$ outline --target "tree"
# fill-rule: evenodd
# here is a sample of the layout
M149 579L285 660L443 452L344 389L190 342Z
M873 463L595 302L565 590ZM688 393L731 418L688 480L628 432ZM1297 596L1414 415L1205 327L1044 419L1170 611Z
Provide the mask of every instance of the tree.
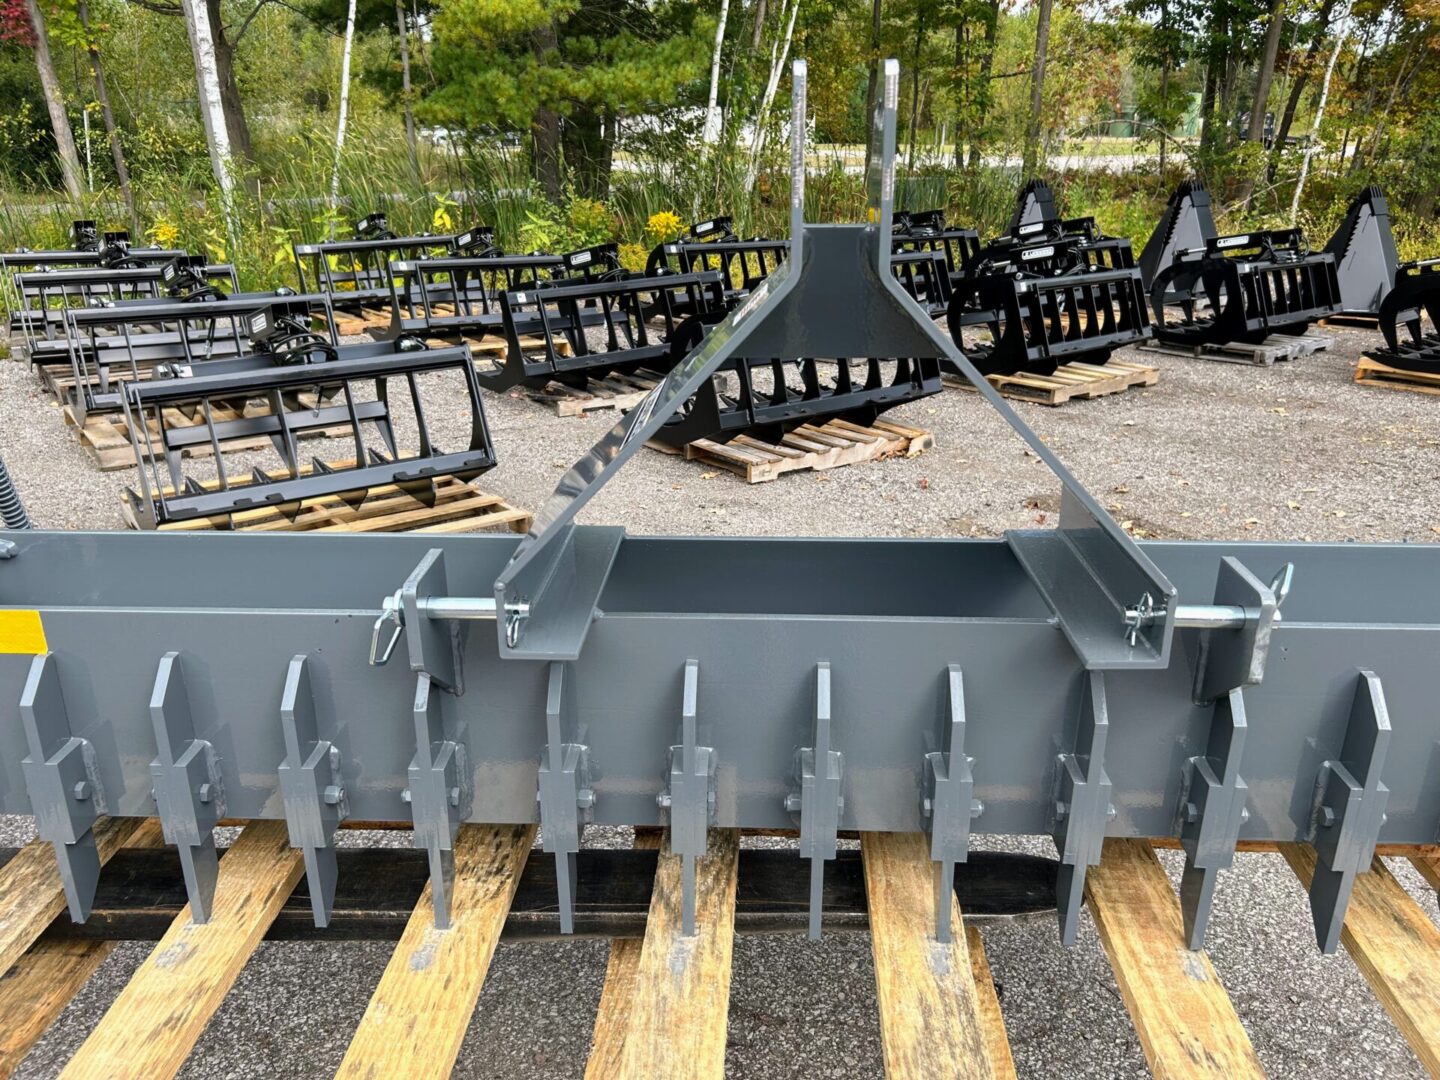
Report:
M402 72L402 97L407 145L409 150L412 166L418 169L418 147L414 116L409 47L409 35L406 15L403 0L395 0L395 12L397 25Z
M1053 4L1053 0L1039 0L1037 18L1035 49L1032 70L1029 118L1026 133L1024 160L1024 170L1027 175L1033 172L1039 164L1040 151L1041 115Z
M338 207L341 162L345 138L350 88L350 69L355 31L356 0L349 0L348 11L342 57L341 83L330 196L333 223L334 217L333 211Z
M74 202L82 199L81 171L73 134L63 97L59 80L50 51L45 20L36 0L26 0L26 9L33 31L33 48L38 72L51 122L66 191Z
M1259 145L1262 140L1270 90L1282 33L1285 25L1285 0L1274 0L1269 16L1264 47L1257 73L1256 84L1247 129L1247 141L1253 146ZM1243 180L1238 196L1239 203L1248 207L1254 187L1253 172Z
M223 205L227 222L233 227L232 204L233 182L231 170L231 147L222 97L222 87L217 62L217 54L205 0L183 0L187 29L194 59L201 115L205 128L212 170Z
M433 64L438 84L421 105L421 114L457 130L481 133L530 131L534 145L532 161L537 180L554 195L557 156L581 195L603 197L607 192L620 119L630 114L654 114L688 95L696 104L708 65L713 27L691 3L625 0L454 0L440 7L434 25Z
M1000 0L954 0L954 57L950 75L955 113L955 166L965 165L964 151L968 144L970 168L978 167L984 147L991 136L993 100L992 73L1000 19Z
M721 0L720 14L717 23L710 75L710 84L703 135L703 140L708 144L713 144L718 141L721 129L721 117L718 101L722 52L728 19L730 0Z

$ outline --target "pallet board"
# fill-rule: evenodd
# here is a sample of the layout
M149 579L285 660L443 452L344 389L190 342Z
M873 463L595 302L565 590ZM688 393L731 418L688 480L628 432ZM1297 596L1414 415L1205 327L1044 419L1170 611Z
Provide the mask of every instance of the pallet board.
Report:
M1354 380L1359 385L1434 395L1440 395L1440 371L1433 373L1416 372L1393 368L1363 356L1356 364Z
M1335 337L1328 335L1308 332L1302 335L1272 334L1259 344L1236 342L1219 345L1205 345L1190 347L1168 344L1157 341L1137 347L1141 351L1160 355L1200 359L1254 366L1271 366L1275 363L1312 355L1329 349L1335 342Z
M638 372L634 374L614 374L598 379L590 379L583 390L553 381L541 390L525 389L524 393L531 401L549 408L557 417L571 417L602 409L628 410L639 404L665 376L656 373Z
M372 996L336 1076L340 1078L444 1078L451 1072L488 971L518 880L534 844L535 825L486 826L464 825L454 843L454 881L449 929L435 929L431 891L428 884Z
M1062 365L1051 376L1023 373L1012 375L987 375L987 381L1005 397L1053 407L1074 400L1086 400L1155 385L1159 378L1159 370L1151 365L1110 359L1104 366L1077 362ZM945 375L944 380L946 386L974 392L974 386L962 376Z
M1320 319L1317 325L1324 327L1332 326L1348 328L1374 330L1378 330L1378 315L1370 313L1341 313Z
M688 444L681 450L652 440L646 445L664 453L677 455L737 474L752 484L771 481L786 473L803 470L817 471L898 456L913 457L934 446L933 433L886 420L878 420L869 428L837 418L818 425L805 424L786 435L780 443L767 443L743 434L725 443L704 439Z
M336 494L311 498L289 508L267 506L243 510L221 519L204 518L163 524L159 531L182 532L232 529L249 532L392 532L461 533L500 528L519 533L528 532L534 515L453 476L436 477L434 504L429 504L395 485L384 485L367 489L363 503L352 505ZM123 499L122 512L128 526L137 529L142 527L129 497ZM206 481L201 485L207 490L218 490L218 481ZM338 469L349 463L335 463ZM231 488L244 486L236 481Z

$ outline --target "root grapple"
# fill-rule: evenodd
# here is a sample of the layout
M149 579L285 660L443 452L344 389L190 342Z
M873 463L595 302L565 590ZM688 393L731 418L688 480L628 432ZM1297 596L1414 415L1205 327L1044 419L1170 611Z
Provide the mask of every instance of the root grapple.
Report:
M1170 266L1160 271L1151 286L1156 338L1185 348L1239 342L1258 344L1274 333L1301 334L1314 321L1337 312L1341 303L1334 256L1327 252L1310 252L1298 228L1208 238L1201 249L1178 249ZM1166 296L1179 296L1180 319L1168 320ZM1203 294L1209 311L1201 311L1197 299Z
M201 519L224 528L236 514L259 507L297 509L304 499L340 494L359 506L368 492L391 484L424 500L433 497L435 480L446 475L471 480L496 464L469 348L461 346L434 349L385 343L333 346L321 340L293 348L223 361L125 388L124 409L140 469L140 487L127 493L135 519L148 529ZM447 406L460 408L468 435L447 450L430 428L434 415ZM206 484L185 473L186 454L208 450L216 479ZM301 439L328 433L326 458L303 459ZM257 462L253 449L229 450L237 439L248 449L258 439L268 439L278 464L269 458ZM226 460L236 453L249 472L240 477ZM345 457L336 461L334 446L345 443Z
M533 289L562 269L562 257L547 255L508 256L495 254L463 257L439 257L415 261L397 261L391 265L391 322L388 337L414 336L426 340L441 339L457 343L464 338L482 338L487 334L504 331L501 297L506 290Z
M1344 314L1378 314L1384 300L1396 281L1399 259L1388 211L1388 203L1381 188L1370 185L1353 198L1341 223L1324 248L1334 258L1339 286L1340 312Z
M393 290L392 262L412 263L426 258L458 253L467 255L493 245L493 230L480 226L452 235L423 235L403 237L392 235L384 214L372 214L357 224L354 239L310 244L296 243L292 247L301 292L317 291L331 294L337 307L350 310L389 303Z
M672 343L684 319L698 320L710 313L725 313L724 285L719 272L666 273L655 276L627 275L610 267L591 250L565 255L566 267L575 269L578 276L562 281L542 282L539 287L505 292L501 298L501 312L507 345L506 357L499 366L479 377L482 385L495 391L521 385L540 390L553 380L577 388L610 374L629 374L641 369L666 371L677 358Z
M1371 359L1393 368L1421 373L1440 374L1440 258L1400 264L1392 287L1379 305L1378 320L1384 343L1383 347L1369 349L1366 354Z
M1152 333L1139 270L1133 266L1128 245L1100 235L1088 218L1066 223L1054 218L1036 228L1017 226L1005 237L992 241L965 265L947 312L947 324L955 342L984 374L1012 375L1022 371L1046 376L1068 361L1104 364L1116 348L1148 341ZM988 332L989 341L973 339L975 330Z
M1147 293L1152 293L1157 277L1174 264L1178 252L1203 250L1207 242L1219 235L1213 216L1212 204L1207 190L1200 180L1191 179L1182 182L1170 196L1160 221L1147 241L1138 260ZM1178 304L1192 298L1193 281L1187 278L1171 280L1162 296L1166 304Z
M696 273L711 271L720 273L728 298L749 292L770 274L788 253L788 242L758 237L742 240L733 232L733 218L721 215L692 224L685 239L656 245L647 257L646 276L665 272Z
M960 272L966 261L978 253L981 245L978 231L974 229L948 226L943 208L920 211L896 211L894 227L894 246L897 253L911 251L938 251L943 253L946 269L952 277Z

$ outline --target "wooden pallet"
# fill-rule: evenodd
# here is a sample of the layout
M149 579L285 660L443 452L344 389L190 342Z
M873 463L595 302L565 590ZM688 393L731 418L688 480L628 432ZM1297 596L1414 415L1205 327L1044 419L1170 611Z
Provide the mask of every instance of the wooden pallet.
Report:
M665 376L651 372L638 372L634 374L615 374L599 379L590 379L583 391L552 380L543 390L524 389L525 397L548 408L558 417L571 417L602 409L628 410L639 404Z
M1153 386L1159 379L1159 370L1150 365L1118 360L1111 360L1103 366L1074 362L1061 366L1051 375L1046 376L1028 373L986 376L987 380L1005 397L1053 407L1074 400L1085 400L1119 393L1135 388ZM974 387L963 376L944 375L945 386L974 391Z
M738 889L739 831L714 827L697 866L696 937L680 935L680 862L665 838L637 833L637 848L660 847L642 941L613 941L594 1029L587 1078L723 1077ZM1000 1006L980 935L953 899L954 940L944 945L933 938L933 871L926 838L919 834L861 833L861 850L885 1073L895 1078L1016 1076ZM304 867L282 820L248 823L221 860L211 921L196 925L184 906L71 1060L64 1076L172 1076L179 1071L260 942L292 899ZM455 838L452 926L436 931L429 887L422 889L340 1066L339 1077L445 1077L452 1071L532 851L535 825L466 825ZM1215 968L1205 953L1187 951L1176 890L1148 840L1111 838L1087 878L1087 904L1149 1066L1157 1077L1262 1077L1262 1065ZM63 892L49 844L35 840L0 869L0 1073L11 1073L107 955L114 943L67 936ZM1440 931L1378 858L1356 881L1342 942L1426 1069L1440 1074ZM102 819L94 829L102 864L125 848L154 848L161 843L154 821ZM1304 887L1313 873L1316 857L1308 845L1280 843L1277 847ZM1431 884L1440 883L1440 857L1417 847L1409 858Z
M499 496L485 492L453 476L437 477L434 504L427 504L393 484L370 488L359 506L353 506L336 494L303 500L297 508L257 507L216 519L206 518L164 524L159 531L182 532L232 529L247 532L392 532L465 533L502 527L518 533L528 532L534 514L511 505ZM122 512L129 528L143 528L128 494L122 501ZM207 481L201 485L208 491L218 490L218 481ZM336 468L348 467L348 462L333 463ZM237 481L232 488L245 486Z
M1353 379L1359 385L1399 390L1406 390L1423 394L1440 395L1440 373L1424 373L1393 368L1363 356L1357 363Z
M741 434L725 444L705 439L688 444L682 450L654 441L647 444L653 449L669 454L682 454L686 458L735 473L751 484L771 481L788 472L807 470L817 471L896 456L912 457L934 446L933 433L884 420L867 427L835 418L819 426L806 424L787 434L779 444L769 443Z
M358 312L337 310L333 311L333 324L336 334L342 336L360 336L368 334L371 330L386 329L391 325L391 307L386 303L384 306L368 306L361 308Z
M1337 327L1374 330L1378 330L1378 315L1369 313L1341 313L1319 320L1318 325L1322 327Z
M65 423L74 430L82 446L102 471L122 470L136 466L136 453L132 442L130 426L123 412L86 414L83 424L78 423L73 405L64 405L63 412ZM242 409L218 403L212 404L213 419L218 422L269 414L269 406L258 402L248 404ZM240 452L269 450L273 444L268 436L250 436L220 440L221 450ZM164 412L167 425L173 429L201 426L201 422L174 408L166 408ZM300 438L345 437L352 433L349 425L342 424L322 429L307 430ZM214 448L207 442L186 449L183 456L197 458L213 456ZM159 424L152 419L147 419L151 447L160 447ZM150 462L154 455L145 452L143 461ZM302 404L309 404L306 398L314 395L301 395Z
M1140 351L1169 356L1204 359L1213 361L1254 366L1271 366L1275 363L1311 355L1328 349L1336 342L1333 336L1308 332L1302 335L1272 334L1261 344L1234 343L1186 347L1157 342L1139 346Z

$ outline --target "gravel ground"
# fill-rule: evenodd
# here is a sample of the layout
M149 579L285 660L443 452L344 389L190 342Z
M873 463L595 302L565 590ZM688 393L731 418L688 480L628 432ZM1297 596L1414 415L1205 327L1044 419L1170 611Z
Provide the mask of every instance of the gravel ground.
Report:
M1267 369L1143 355L1163 370L1156 387L1056 409L1016 406L1091 491L1139 535L1168 538L1440 541L1440 403L1423 395L1356 388L1349 375L1368 333L1335 329L1335 349ZM1058 507L1056 482L977 396L950 390L892 413L901 422L934 429L938 446L918 458L792 476L760 487L664 455L641 452L589 506L582 519L625 524L632 533L983 536L1048 520ZM1424 1072L1348 957L1317 955L1302 889L1279 857L1242 854L1220 884L1209 952L1267 1069L1276 1077L1422 1077ZM735 949L726 1072L736 1077L868 1077L882 1074L872 963L865 934L833 934L817 945L786 937L740 937ZM333 1071L389 955L384 944L262 944L184 1069L186 1077L313 1077ZM1087 915L1074 950L1059 948L1053 919L986 924L983 931L1021 1076L1147 1076L1141 1050ZM607 954L604 943L579 942L558 946L500 946L455 1073L463 1077L573 1077L582 1074ZM121 528L118 495L133 473L98 473L21 364L0 363L0 449L39 527ZM519 505L538 506L567 466L614 421L604 415L561 420L516 397L487 395L485 405L501 463L482 483ZM28 1058L18 1076L53 1077L147 951L127 944L116 951ZM1389 865L1434 920L1436 898L1402 860ZM0 818L0 846L29 838L28 820ZM992 846L1054 854L1049 841L981 839ZM405 842L393 834L347 835L348 842ZM1161 855L1178 882L1179 853ZM624 843L613 830L586 842Z

